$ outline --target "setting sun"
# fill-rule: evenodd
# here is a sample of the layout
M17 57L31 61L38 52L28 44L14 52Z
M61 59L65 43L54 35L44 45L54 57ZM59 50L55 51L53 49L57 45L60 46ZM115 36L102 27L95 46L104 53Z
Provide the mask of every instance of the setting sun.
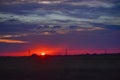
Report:
M45 56L46 54L47 53L43 52L42 51L41 56Z

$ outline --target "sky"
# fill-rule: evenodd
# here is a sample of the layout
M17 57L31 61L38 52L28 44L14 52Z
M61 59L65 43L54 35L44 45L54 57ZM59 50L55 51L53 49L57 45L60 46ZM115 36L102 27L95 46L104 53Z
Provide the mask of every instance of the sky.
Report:
M66 49L68 49L70 55L71 54L75 54L94 53L103 53L106 49L110 52L120 52L120 4L120 0L0 0L0 56L19 56L28 55L29 51L32 53L37 53L46 52L46 53L51 55L64 54Z

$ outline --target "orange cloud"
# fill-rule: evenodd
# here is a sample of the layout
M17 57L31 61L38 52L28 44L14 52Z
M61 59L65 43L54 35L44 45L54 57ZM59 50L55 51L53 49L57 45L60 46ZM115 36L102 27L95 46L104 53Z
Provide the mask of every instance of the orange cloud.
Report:
M26 41L16 40L4 39L0 39L0 43L28 43Z

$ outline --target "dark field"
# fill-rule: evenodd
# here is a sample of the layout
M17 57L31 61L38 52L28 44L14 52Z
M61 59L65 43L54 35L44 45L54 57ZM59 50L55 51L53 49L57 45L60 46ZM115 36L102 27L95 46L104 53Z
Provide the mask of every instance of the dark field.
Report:
M0 57L0 80L120 80L120 54L115 54L113 55L89 55L65 56L47 56L39 57L41 56L23 57Z

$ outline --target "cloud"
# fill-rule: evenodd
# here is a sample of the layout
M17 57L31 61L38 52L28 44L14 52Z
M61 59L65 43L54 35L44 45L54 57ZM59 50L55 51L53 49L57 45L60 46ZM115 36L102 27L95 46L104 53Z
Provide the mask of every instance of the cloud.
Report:
M112 3L101 1L94 0L92 1L86 1L74 2L67 3L69 4L77 6L81 6L94 7L99 7L110 8L114 6L114 4Z
M97 7L110 8L114 6L114 5L111 0L111 3L110 1L106 1L94 0L89 1L87 0L73 1L75 0L9 0L11 1L6 0L5 1L1 1L1 4L9 5L14 4L20 4L33 3L41 4L50 5L63 4L75 6L80 6L93 7Z
M89 23L87 22L98 23L108 24L115 25L120 25L120 17L114 16L108 16L104 15L106 16L102 15L101 16L91 19L92 18L77 17L69 15L58 13L54 13L41 15L35 14L21 15L15 14L1 13L0 14L0 22L4 22L10 20L15 20L19 21L23 23L40 24L47 24L45 25L50 24L79 24L81 22L85 22Z
M33 14L24 16L25 15L8 14L1 13L0 16L1 20L0 18L0 22L2 22L13 19L20 21L24 23L24 22L27 23L27 22L30 23L34 23L47 22L54 22L52 23L56 22L53 20L70 20L74 21L75 19L75 21L79 19L77 18L75 18L71 16L67 16L62 14L63 15L59 14L47 14L43 16L44 15L40 16L42 15L37 15Z
M0 38L5 38L3 39L7 38L11 38L24 37L29 35L27 34L16 34L10 35L11 34L7 35L0 35Z
M71 16L69 16L62 14L49 14L45 16L47 18L53 20L66 20L77 21L79 19Z
M14 35L0 35L0 43L17 43L21 44L24 43L28 43L28 41L19 40L9 39L11 38L15 38L28 36L25 34L23 34L19 35L21 34L17 35L13 34Z
M1 18L0 21L2 26L4 26L3 28L1 27L0 29L1 29L1 31L3 31L6 32L5 30L7 30L8 28L11 28L9 29L9 32L10 30L15 33L16 35L12 35L12 37L21 36L21 37L24 36L24 35L21 34L25 34L25 36L27 35L27 36L30 36L30 35L52 35L52 34L66 34L67 33L78 31L80 32L80 31L97 31L97 30L106 30L103 26L97 25L97 26L95 24L106 24L106 25L109 24L109 25L120 25L120 18L119 17L114 17L114 16L100 16L96 18L93 18L91 19L91 18L85 18L83 17L82 19L81 17L75 17L75 16L68 15L61 12L54 12L49 14L39 15L39 14L28 14L28 15L8 14L8 13L0 13L0 17ZM8 31L7 32L8 34L10 34L10 33L8 33ZM18 32L21 32L18 34ZM10 36L10 35L7 35L7 36ZM4 26L5 24L6 26ZM3 24L3 23L5 23ZM8 26L10 26L8 27ZM13 31L13 30L15 30ZM6 26L7 26L7 27ZM7 28L7 29L6 28ZM3 30L2 30L3 29ZM15 32L14 31L15 31ZM19 34L20 34L20 35Z
M5 1L1 1L1 4L9 5L12 4L19 4L28 3L32 3L45 4L55 4L63 2L65 0L60 1L62 0L13 0L7 1L9 0L3 0Z
M98 23L103 23L111 25L120 25L120 17L115 16L117 17L111 16L100 16L97 20Z
M36 3L45 4L58 4L62 2L63 1L58 0L54 1L51 1L47 0L49 1L39 1Z
M17 40L5 39L0 39L0 43L20 43L18 44L24 43L28 43L25 41Z
M110 7L116 6L115 5L113 2L104 0L90 0L92 1L84 0L79 0L81 1L74 0L76 1L70 0L51 0L53 1L47 0L29 0L31 1L25 0L15 0L18 2L13 2L17 5L15 5L3 6L9 9L9 6L12 6L12 10L13 9L16 7L19 12L8 10L8 12L1 11L0 14L0 26L2 26L0 31L3 33L5 33L9 34L9 32L15 34L19 35L18 34L20 31L20 34L23 33L27 34L27 36L32 35L42 35L61 34L65 34L70 32L79 31L90 31L101 30L105 30L105 28L103 26L99 25L96 26L95 24L118 25L119 27L120 23L119 11L114 10ZM32 5L35 3L40 6L38 6ZM31 9L32 6L32 8L35 6L34 10ZM115 11L118 12L118 13L113 14ZM76 26L73 28L69 27L71 26ZM29 6L30 4L28 3L32 3L30 7ZM25 8L21 10L21 7ZM13 3L8 1L8 3ZM56 29L56 26L60 26L58 27ZM20 5L23 5L24 2L24 6L22 6ZM105 8L109 8L110 9L105 9ZM28 10L26 9L31 8ZM50 10L48 9L51 8ZM118 15L115 15L116 14Z
M0 28L2 35L1 33L0 38L6 39L7 38L14 38L25 37L35 35L48 35L61 34L65 34L74 32L78 32L79 30L79 32L84 31L93 31L104 30L106 29L100 26L97 26L93 24L91 24L84 22L82 22L78 24L73 25L75 24L61 24L63 25L59 24L55 24L51 25L52 24L46 25L37 24L39 25L33 25L29 24L31 25L27 25L20 27L22 26L19 26L17 25L21 25L19 24L14 24L16 25L12 24L11 26L13 27L9 27L11 30L12 31L7 32L9 31L5 29L4 28L6 27L8 30L8 27L5 26L5 27L2 28L1 26ZM17 26L18 26L19 27L15 27ZM24 25L23 23L22 25ZM27 28L27 32L26 30Z

